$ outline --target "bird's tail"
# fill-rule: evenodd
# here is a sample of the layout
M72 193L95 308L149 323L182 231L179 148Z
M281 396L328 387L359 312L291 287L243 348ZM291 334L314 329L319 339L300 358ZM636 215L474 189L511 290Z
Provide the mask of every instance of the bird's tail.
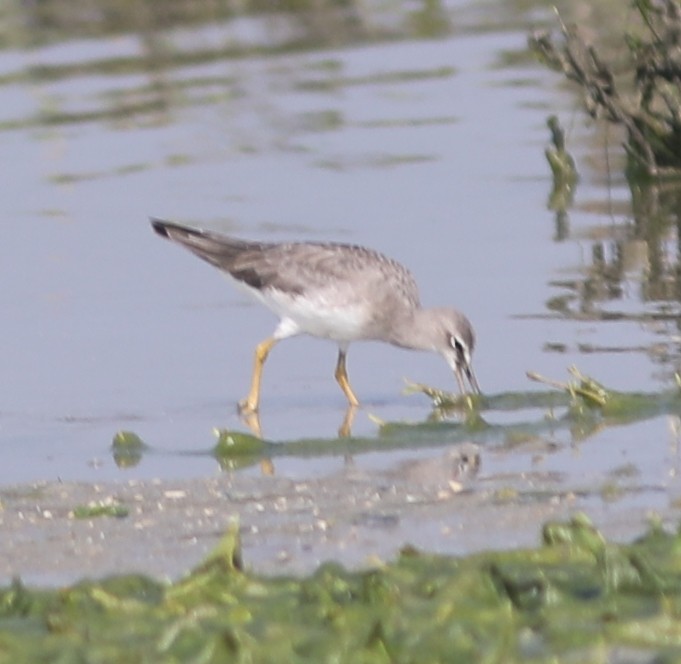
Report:
M150 221L154 231L160 236L176 242L180 244L204 260L223 269L228 269L230 261L248 247L249 243L216 233L193 228L179 224L151 217Z

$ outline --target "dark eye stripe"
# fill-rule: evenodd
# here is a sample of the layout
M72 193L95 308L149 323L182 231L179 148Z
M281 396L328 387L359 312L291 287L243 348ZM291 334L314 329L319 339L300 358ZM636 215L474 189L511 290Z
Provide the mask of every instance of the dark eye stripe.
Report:
M456 352L458 359L463 363L465 360L465 348L463 344L459 338L453 335L449 335L449 342Z

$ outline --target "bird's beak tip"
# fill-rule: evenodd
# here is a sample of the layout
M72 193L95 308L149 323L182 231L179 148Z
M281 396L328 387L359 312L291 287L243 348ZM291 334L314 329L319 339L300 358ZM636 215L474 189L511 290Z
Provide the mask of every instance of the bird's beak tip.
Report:
M474 394L478 395L482 394L479 384L471 366L467 366L466 369L466 376Z

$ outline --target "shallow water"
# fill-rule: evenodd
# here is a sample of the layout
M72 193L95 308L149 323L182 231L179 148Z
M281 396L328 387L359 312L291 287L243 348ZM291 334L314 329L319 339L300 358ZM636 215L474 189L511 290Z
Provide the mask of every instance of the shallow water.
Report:
M7 13L19 28L0 53L0 143L5 162L0 269L2 288L0 440L4 453L0 484L59 479L186 478L221 472L214 458L203 453L214 444L213 427L244 429L234 405L247 389L254 345L274 328L273 316L234 291L216 271L153 235L147 221L150 214L253 238L339 240L373 246L409 265L418 280L425 304L453 304L467 313L477 329L476 373L486 394L536 389L524 376L531 369L561 380L572 363L609 386L624 391L656 391L672 387L678 352L675 228L669 225L663 194L654 234L632 217L629 188L620 173L615 137L587 124L572 90L526 55L526 36L533 25L554 20L549 9L516 10L459 1L443 6L441 16L425 17L403 8L368 8L357 23L342 19L331 29L293 15L197 18L165 26L132 23L94 35L59 14L49 29L17 7ZM265 369L261 419L265 437L275 441L335 437L345 412L344 399L332 377L336 350L327 343L301 337L276 347ZM664 415L634 425L606 428L579 444L568 430L550 437L556 448L542 456L542 469L568 479L601 482L625 463L638 467L639 503L654 509L668 505L675 495L675 419ZM378 437L376 420L422 422L431 408L424 396L401 394L405 378L453 390L454 378L440 358L375 344L355 344L349 355L350 378L364 405L353 426L355 436ZM552 112L561 115L581 176L574 204L560 226L546 204L553 184L543 152L549 137L544 121ZM133 468L118 469L108 449L114 433L133 430L156 449ZM332 473L348 461L341 455L278 459L276 473L299 478ZM532 454L501 446L483 452L483 474L523 473L537 461ZM393 450L354 459L361 465L391 465L427 453ZM613 152L605 170L606 138Z

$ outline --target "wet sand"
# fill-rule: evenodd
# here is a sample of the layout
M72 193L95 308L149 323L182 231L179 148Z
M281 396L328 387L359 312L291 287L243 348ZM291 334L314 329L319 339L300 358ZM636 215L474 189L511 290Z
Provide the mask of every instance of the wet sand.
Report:
M600 499L594 494L565 490L549 475L524 475L513 478L477 478L476 451L460 447L432 458L401 464L384 472L367 472L350 465L332 476L301 482L275 476L250 477L235 473L188 481L132 481L105 484L51 483L16 486L0 490L0 578L3 586L16 576L31 584L56 585L118 573L141 572L159 579L180 577L201 561L235 518L239 522L246 567L267 574L304 574L312 571L322 562L332 560L353 569L393 559L408 544L428 551L460 555L482 550L534 546L540 541L542 524L548 520L568 518L577 511L585 511L608 538L626 542L645 531L648 510L633 508L624 501ZM75 518L73 509L87 505L121 505L129 510L125 517ZM674 528L674 514L657 514Z

